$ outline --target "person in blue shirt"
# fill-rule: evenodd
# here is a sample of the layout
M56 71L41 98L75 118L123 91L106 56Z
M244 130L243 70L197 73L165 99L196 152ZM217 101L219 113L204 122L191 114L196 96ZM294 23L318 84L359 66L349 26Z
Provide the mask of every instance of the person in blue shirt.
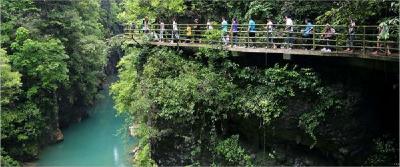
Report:
M221 25L222 31L222 39L225 45L227 45L229 40L228 33L227 34L228 30L228 23L225 19L225 17L222 17L222 21Z
M312 35L313 25L310 20L311 19L305 19L306 27L304 31L303 32L303 37L310 37Z
M251 44L250 41L248 41L249 43L248 47L249 46L254 46L255 38L256 28L256 24L254 20L253 21L252 17L250 17L249 25L248 27L249 39L251 40Z
M304 48L308 49L312 48L311 43L311 41L313 40L309 39L313 37L313 24L312 24L310 19L306 18L308 19L305 19L306 26L305 29L304 29L302 34L303 38L305 38L303 43L305 44L309 44Z

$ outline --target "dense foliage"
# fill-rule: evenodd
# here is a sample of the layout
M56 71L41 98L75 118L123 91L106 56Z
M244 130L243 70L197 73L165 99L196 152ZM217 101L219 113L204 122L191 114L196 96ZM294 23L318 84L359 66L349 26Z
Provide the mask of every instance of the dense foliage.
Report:
M201 48L193 54L188 55L166 48L153 48L147 45L136 47L125 47L125 56L118 64L120 80L111 86L118 113L129 115L128 121L135 135L140 138L134 160L138 166L173 165L282 165L294 165L279 153L276 140L297 144L330 157L340 164L356 161L366 165L389 165L398 159L398 137L376 137L359 130L354 107L360 95L356 95L339 85L327 85L313 69L281 64L268 68L244 67L234 62L229 52L215 48ZM29 0L2 0L1 5L0 47L1 97L1 164L5 166L19 166L20 162L36 159L42 146L56 141L55 131L84 116L84 108L93 104L100 86L104 81L108 52L122 44L113 39L105 40L121 32L121 26L115 22L140 25L143 18L148 17L151 23L162 17L167 25L175 16L180 24L190 22L195 18L199 18L202 24L208 19L218 23L223 15L229 21L236 16L240 23L246 23L251 16L258 23L266 23L266 18L272 18L275 23L284 23L283 15L291 15L296 24L301 24L306 17L320 24L346 25L350 16L356 20L357 25L384 25L399 26L399 2L383 0L328 1L280 0L225 1L195 0L89 0L67 1ZM215 25L215 30L207 31L206 38L210 42L219 41L221 33ZM390 28L390 37L398 38L398 28ZM374 146L360 149L364 143ZM364 140L374 138L373 142Z
M222 159L221 165L231 165L250 166L251 164L251 158L250 156L246 154L245 150L239 145L239 135L235 135L218 143L216 147L216 154L222 157L221 159Z
M19 165L14 159L20 161L31 160L37 158L40 148L48 143L54 142L56 138L54 133L60 126L64 126L76 119L70 115L81 115L79 108L93 104L100 84L104 81L104 67L107 62L107 52L108 48L104 38L113 34L116 29L116 17L118 10L117 2L113 0L104 0L58 1L26 0L17 1L11 0L5 0L1 3L1 35L0 40L2 48L0 51L1 57L1 119L2 165L11 166ZM107 18L101 18L104 14Z
M16 100L16 96L14 96L20 92L21 80L21 75L19 72L13 71L10 65L10 61L8 56L5 50L1 49L0 50L1 75L2 77L1 79L2 83L1 96L2 94L1 102L1 106L9 105L12 101Z
M250 67L242 67L231 61L229 53L222 50L201 48L192 55L186 55L166 49L153 49L148 46L126 49L126 55L119 65L120 80L111 87L118 112L131 114L131 124L141 128L134 128L141 139L135 161L142 165L211 165L249 165L247 153L253 153L252 164L261 165L270 164L275 165L280 164L292 165L298 162L298 158L290 162L275 145L283 141L304 145L334 159L336 164L387 164L393 162L398 151L388 138L377 143L379 147L374 149L371 143L373 136L365 131L355 130L363 124L358 117L359 111L356 107L360 94L350 91L341 84L327 86L312 69L299 68L294 65L278 65L265 69ZM171 24L174 17L178 18L178 23L192 23L193 18L199 18L203 24L209 19L214 22L220 22L222 16L229 21L234 17L238 18L239 23L247 23L250 16L259 24L266 23L266 18L271 18L274 23L284 24L284 15L290 15L296 24L303 24L304 19L309 18L316 24L345 25L337 30L345 32L350 17L356 21L356 25L385 25L399 26L398 16L399 2L382 0L326 1L308 1L298 0L288 1L266 0L238 1L216 1L202 0L159 3L152 1L123 0L124 8L119 17L123 22L141 24L141 20L148 16L151 24L158 18L162 18L166 24ZM220 40L221 32L217 30L207 30L205 39L214 44ZM259 147L264 147L262 156L250 148L244 147L239 141L246 141L253 147L257 141ZM390 38L397 39L399 29L390 27ZM337 38L343 43L347 36L343 35ZM379 152L385 152L383 156L378 156ZM372 33L376 29L366 29ZM388 149L380 149L383 144Z
M273 68L263 69L240 67L235 63L228 60L230 54L214 49L200 49L198 53L193 56L186 57L168 49L154 49L144 46L144 48L133 48L127 50L127 54L119 64L120 80L111 87L118 111L122 113L129 113L134 120L132 124L135 135L141 139L137 147L138 151L135 156L134 161L138 164L145 165L156 164L177 165L186 165L190 164L207 165L213 164L228 165L247 165L252 163L251 159L244 149L238 146L238 136L223 140L235 130L236 134L249 135L247 133L232 129L227 122L233 119L245 121L260 121L261 125L252 127L261 130L279 128L280 124L285 122L298 123L293 127L303 132L304 144L312 148L318 145L318 140L326 135L321 128L330 123L325 122L329 115L334 115L351 105L345 102L346 97L340 92L336 92L333 88L324 86L315 73L309 69L300 69L277 65ZM170 160L160 155L163 151L174 158ZM200 60L207 60L206 64L198 62ZM219 63L221 58L225 59L224 63ZM328 119L338 119L331 116ZM171 143L173 147L167 147Z
M381 0L356 0L354 1L340 1L334 4L329 10L325 10L324 14L318 17L319 23L323 23L327 22L331 23L335 25L345 25L348 21L349 17L356 19L359 25L365 25L369 24L371 25L375 25L390 18L398 16L399 13L398 2L393 2ZM398 22L393 25L399 24Z
M285 15L290 15L297 24L303 24L304 19L308 18L320 24L344 25L348 24L348 18L351 17L355 19L358 25L377 25L382 22L389 20L397 20L391 24L398 25L399 2L380 0L364 0L342 1L313 1L295 0L291 1L269 0L235 1L212 1L206 0L184 1L163 1L163 4L156 1L151 1L123 0L124 6L123 11L119 14L119 18L126 23L134 22L141 25L141 20L146 16L153 22L157 18L163 18L167 24L171 24L173 17L181 18L183 22L196 18L200 18L205 25L206 18L219 22L224 15L230 22L230 19L237 16L239 23L243 23L248 22L249 17L253 17L257 23L262 23L266 24L266 19L271 18L273 22L283 24Z
M131 23L133 22L139 25L142 24L141 21L144 17L148 17L148 19L152 22L154 22L156 18L161 17L172 17L177 13L182 13L184 10L184 0L166 0L162 1L156 0L145 0L147 1L139 0L124 0L122 5L124 10L118 15L119 19L125 21L123 22Z

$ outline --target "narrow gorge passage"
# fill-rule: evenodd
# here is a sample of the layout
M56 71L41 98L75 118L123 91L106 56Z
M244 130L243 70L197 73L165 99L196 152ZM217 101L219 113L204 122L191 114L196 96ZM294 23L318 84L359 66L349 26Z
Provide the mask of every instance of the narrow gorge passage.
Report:
M35 165L38 166L114 166L119 167L130 166L128 152L129 145L136 142L136 139L131 139L128 141L124 141L124 133L119 133L119 132L123 125L123 118L116 117L116 111L113 107L114 103L108 91L108 88L100 92L102 96L93 107L89 109L89 118L81 121L83 122L73 124L63 131L65 140L60 143L48 146L44 149Z

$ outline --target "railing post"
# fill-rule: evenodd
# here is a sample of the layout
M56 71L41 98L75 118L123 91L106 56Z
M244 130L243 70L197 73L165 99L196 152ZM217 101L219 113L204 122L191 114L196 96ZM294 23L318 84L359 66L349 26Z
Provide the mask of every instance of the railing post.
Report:
M336 34L336 31L334 35L335 39L335 45L336 53L338 53L338 35L339 33ZM338 30L338 27L337 28Z
M128 36L132 36L132 39L134 39L134 28L133 30L131 25L129 26L128 26L127 30L128 28Z
M387 52L388 54L388 51L387 40L383 40L385 41L382 43L384 43L383 48L384 46L385 55L388 56Z
M230 35L230 39L231 47L233 47L233 30L231 30Z
M125 29L126 27L125 33L129 34L127 35L129 36L134 33L132 33L132 29L130 27L126 26Z
M367 27L363 26L363 56L366 56L366 41L365 40L366 28Z
M169 39L171 43L172 40L173 42L174 37L174 33L173 26L172 24L168 26L170 26L170 28L168 32L170 33Z
M264 47L268 48L270 45L269 41L271 40L269 40L270 36L268 29L266 29L266 38L267 36L265 43L266 41L266 46Z
M313 50L317 49L316 48L315 37L316 36L315 31L317 30L313 29L313 40L312 38L313 42ZM315 28L316 28L316 27L315 26Z
M246 31L247 33L246 32L247 36L247 47L250 47L250 36L249 32L251 31Z
M181 31L180 33L181 28L180 24L177 24L177 32L176 33L180 35L176 35L177 37L176 36L177 40L177 46L179 46L179 44L181 37Z

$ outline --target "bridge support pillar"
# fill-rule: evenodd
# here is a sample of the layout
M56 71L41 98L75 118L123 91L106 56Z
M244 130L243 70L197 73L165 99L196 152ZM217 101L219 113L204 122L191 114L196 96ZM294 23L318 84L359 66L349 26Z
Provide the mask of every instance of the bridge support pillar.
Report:
M283 54L283 59L286 60L291 60L291 57L293 57L289 54Z
M239 56L238 52L234 51L231 52L234 57Z

